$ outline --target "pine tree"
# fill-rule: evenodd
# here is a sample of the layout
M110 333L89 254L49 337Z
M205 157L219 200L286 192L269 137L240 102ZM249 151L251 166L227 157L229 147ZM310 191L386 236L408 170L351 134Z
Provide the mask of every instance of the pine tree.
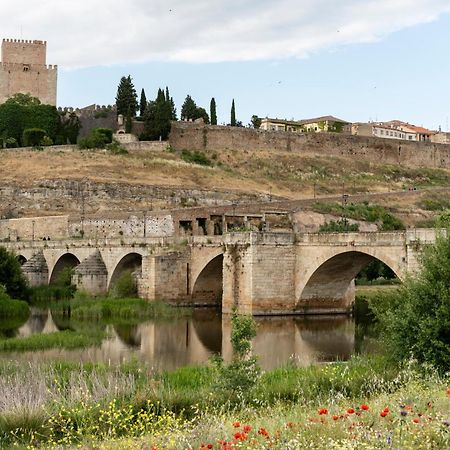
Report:
M193 99L188 94L182 106L181 113L181 119L184 120L195 120L196 118L197 106Z
M140 103L140 108L139 106L140 112L140 117L143 117L147 106L147 101L144 89L141 90Z
M131 133L132 129L132 120L131 111L129 107L126 115L125 126L125 132L127 133Z
M154 101L148 103L144 115L144 138L151 140L166 140L170 132L171 125L171 121L176 114L174 107L173 100L170 96L168 88L166 88L166 91L160 88Z
M166 85L166 101L170 106L170 120L176 121L177 119L176 109L174 101L172 97L170 96L168 87Z
M232 126L236 126L236 119L235 106L235 102L233 98L232 102L231 111L231 116L230 125Z
M138 108L137 95L130 75L127 77L122 77L119 84L116 96L116 100L117 114L121 114L125 117L129 108L132 117L134 117Z
M210 115L211 125L217 125L217 121L216 106L215 98L214 97L211 99L210 106Z

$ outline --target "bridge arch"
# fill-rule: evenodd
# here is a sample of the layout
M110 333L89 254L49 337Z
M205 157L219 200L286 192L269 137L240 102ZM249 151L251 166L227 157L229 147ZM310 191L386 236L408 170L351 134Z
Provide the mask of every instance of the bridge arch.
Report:
M22 254L19 254L17 255L17 259L22 267L27 261L27 258L23 255Z
M134 273L138 272L140 278L142 271L142 261L143 257L140 253L132 252L122 257L116 265L111 273L108 284L108 290L114 287L114 286L119 279L124 273L129 272Z
M359 272L376 259L387 265L395 274L400 280L403 279L403 271L397 261L388 254L382 254L375 249L371 251L367 251L345 250L333 255L329 255L316 263L315 267L310 268L309 273L305 274L301 287L298 291L300 294L297 300L296 309L312 309L314 310L324 308L324 312L333 310L334 308L339 309L348 308L354 300L354 280Z
M54 266L49 279L49 284L55 284L58 280L58 278L61 274L64 269L68 268L72 269L79 265L80 261L77 256L72 253L64 253L57 261Z
M193 282L191 296L192 300L195 304L208 305L221 305L223 292L223 266L224 256L222 250L207 261L196 277L192 277Z

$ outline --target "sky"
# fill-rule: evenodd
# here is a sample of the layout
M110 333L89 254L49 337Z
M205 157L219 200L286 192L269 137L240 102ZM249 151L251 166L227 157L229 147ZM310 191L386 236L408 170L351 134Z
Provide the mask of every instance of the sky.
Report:
M91 104L114 104L119 78L131 75L138 95L143 87L149 100L154 98L159 87L168 86L179 111L187 94L208 110L211 97L216 99L219 123L229 123L231 103L235 98L237 119L248 125L252 115L300 120L323 115L332 115L351 122L398 119L433 129L449 130L450 117L450 0L210 0L79 0L75 2L66 0L2 0L2 16L11 19L2 23L1 37L47 40L47 64L58 64L58 106L82 107Z

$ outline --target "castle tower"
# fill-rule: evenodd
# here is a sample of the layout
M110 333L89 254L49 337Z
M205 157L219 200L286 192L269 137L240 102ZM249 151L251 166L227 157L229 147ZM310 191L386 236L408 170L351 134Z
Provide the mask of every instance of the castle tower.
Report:
M45 104L56 105L57 81L57 66L46 65L46 41L32 40L3 39L1 50L0 77L0 104L4 102L16 93L27 93L40 99L41 103Z

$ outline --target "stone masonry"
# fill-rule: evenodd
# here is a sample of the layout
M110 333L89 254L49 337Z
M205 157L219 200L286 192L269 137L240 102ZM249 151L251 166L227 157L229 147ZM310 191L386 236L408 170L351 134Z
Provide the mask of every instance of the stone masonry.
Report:
M56 105L57 93L57 65L46 65L46 41L32 40L3 39L1 51L0 78L0 104L4 102L15 94L20 93L28 94L39 99L43 104Z

